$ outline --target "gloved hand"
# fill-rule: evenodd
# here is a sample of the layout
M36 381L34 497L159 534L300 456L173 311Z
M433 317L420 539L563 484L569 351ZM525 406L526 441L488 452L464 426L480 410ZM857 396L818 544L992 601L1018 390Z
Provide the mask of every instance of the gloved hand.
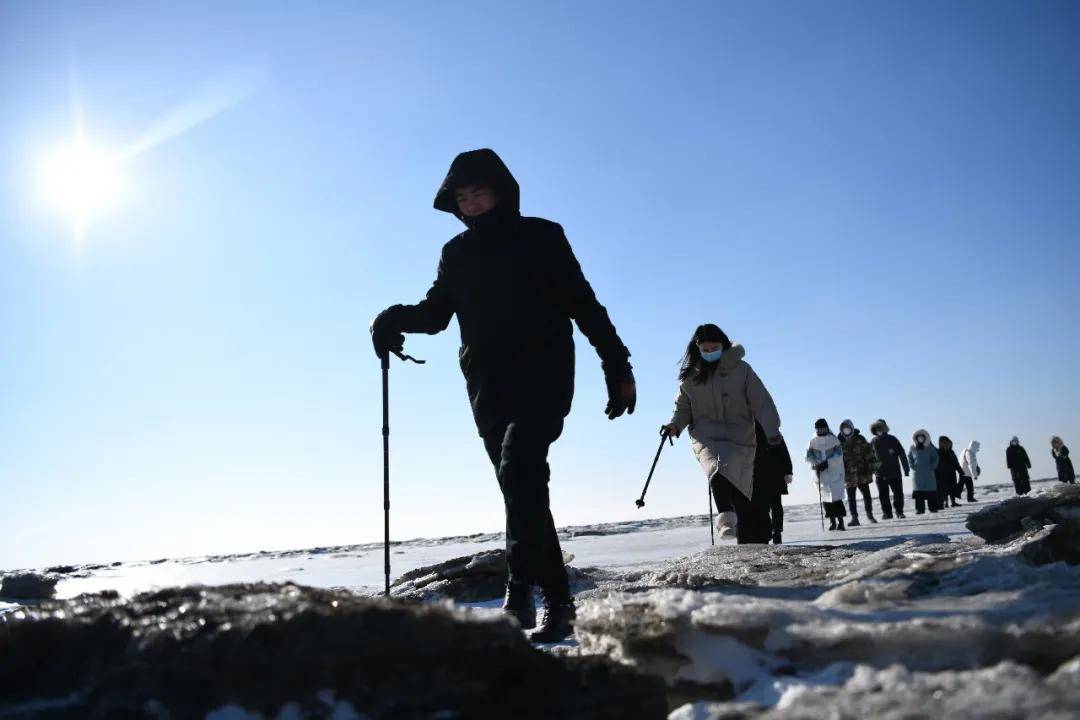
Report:
M828 462L829 461L825 460L815 466L815 470L820 473L825 471L828 467Z
M773 446L780 445L783 441L782 437L779 433L776 435L768 438L768 443Z
M636 404L636 383L630 365L624 362L620 367L612 367L604 362L603 366L608 394L608 401L605 411L609 419L615 419L624 413L633 414Z
M787 484L791 484L793 481L793 475L785 475L784 478L784 482Z
M403 350L404 337L400 328L400 317L402 305L393 305L383 311L376 316L370 326L372 341L376 355L381 359L386 357L392 351L399 351Z

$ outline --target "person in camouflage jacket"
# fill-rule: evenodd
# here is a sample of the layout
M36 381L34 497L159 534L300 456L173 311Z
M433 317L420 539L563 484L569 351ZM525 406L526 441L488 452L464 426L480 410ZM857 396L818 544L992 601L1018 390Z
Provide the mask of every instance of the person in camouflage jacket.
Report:
M867 517L872 524L878 522L874 517L870 486L877 462L875 453L866 439L854 426L851 420L847 419L840 424L839 438L843 447L845 470L845 484L851 516L849 527L860 526L857 509L856 490L862 493Z

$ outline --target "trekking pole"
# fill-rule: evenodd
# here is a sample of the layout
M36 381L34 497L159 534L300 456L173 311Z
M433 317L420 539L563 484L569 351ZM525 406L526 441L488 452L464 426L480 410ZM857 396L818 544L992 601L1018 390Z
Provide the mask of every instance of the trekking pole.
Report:
M711 477L707 481L707 489L709 512L710 542L712 546L715 546L715 528L713 518L713 498L711 490Z
M390 464L389 441L390 430L389 425L389 378L390 358L388 353L381 357L382 385L382 401L383 423L382 429L384 458L383 489L384 529L384 561L385 583L384 595L389 598L391 569L390 554ZM427 361L417 359L405 354L399 349L391 349L393 353L403 361L407 360L419 364L423 364Z
M673 446L673 439L663 427L661 430L661 440L645 483L641 496L635 502L638 509L642 508L645 504L644 500L655 469L664 446L666 440Z
M819 511L821 519L821 528L823 533L825 531L824 524L824 519L823 500L821 492L821 482L820 473L818 473L817 486L819 497Z

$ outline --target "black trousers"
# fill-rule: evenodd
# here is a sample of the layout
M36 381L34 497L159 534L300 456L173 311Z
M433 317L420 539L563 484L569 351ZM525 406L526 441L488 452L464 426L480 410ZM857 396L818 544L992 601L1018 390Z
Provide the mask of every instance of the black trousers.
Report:
M936 512L941 509L941 497L940 492L936 491L915 491L913 494L917 513L923 513L928 509L932 512Z
M773 492L770 503L770 511L772 531L773 535L777 535L783 532L783 527L784 513L782 499L783 495L779 492Z
M1026 473L1014 470L1012 473L1012 478L1014 485L1015 493L1018 495L1024 495L1030 492L1031 489L1030 480Z
M559 602L569 595L568 581L558 537L550 509L548 484L550 473L547 457L550 446L562 433L562 420L525 419L502 424L483 434L484 445L495 470L504 501L506 520L506 547L510 581L539 585L547 597Z
M879 493L879 499L883 515L889 517L893 515L893 509L898 513L903 512L904 504L902 478L898 477L894 478L884 478L879 475L876 479L876 483ZM890 490L892 494L892 508L890 508L889 499Z
M736 538L738 544L755 543L768 543L772 536L772 525L769 517L770 507L770 492L764 487L765 483L754 482L753 495L750 500L722 475L718 473L711 478L710 485L718 509L724 507L726 511L734 510L737 518Z
M956 497L961 497L966 489L967 499L970 502L975 501L973 482L972 478L968 476L961 476L958 482Z
M873 517L873 509L872 498L869 484L863 484L857 486L858 491L862 494L864 502L865 511L868 517ZM856 494L856 487L847 487L848 504L852 518L857 520L858 516Z

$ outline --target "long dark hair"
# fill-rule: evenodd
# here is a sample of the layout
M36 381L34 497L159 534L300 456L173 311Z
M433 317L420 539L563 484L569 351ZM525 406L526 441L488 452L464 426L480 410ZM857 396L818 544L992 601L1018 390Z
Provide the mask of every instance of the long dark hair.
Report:
M694 381L699 384L707 382L719 363L704 362L698 347L698 342L711 342L720 343L724 351L731 350L732 343L726 334L717 326L709 322L698 326L695 330L683 356L679 373L680 382L693 376Z

